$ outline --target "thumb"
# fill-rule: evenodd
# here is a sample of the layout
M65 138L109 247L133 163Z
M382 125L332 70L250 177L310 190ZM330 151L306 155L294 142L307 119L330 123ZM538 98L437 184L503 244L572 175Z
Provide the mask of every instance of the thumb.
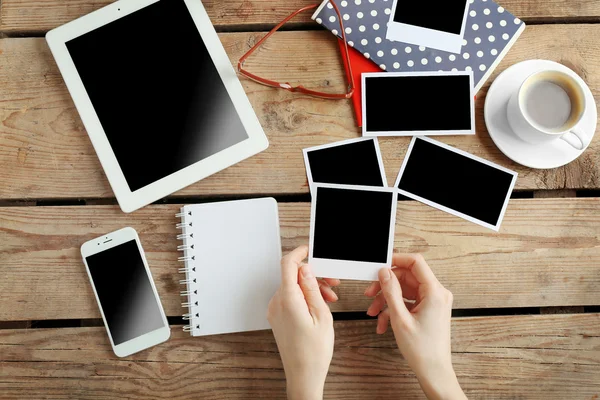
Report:
M378 275L382 290L382 292L390 310L392 319L395 317L400 318L402 321L407 322L412 319L412 317L405 304L403 299L402 290L398 279L391 269L387 268L381 268Z
M308 264L304 264L300 269L299 284L303 293L311 315L315 318L320 316L325 312L330 312L326 303L322 296L318 282L311 269Z

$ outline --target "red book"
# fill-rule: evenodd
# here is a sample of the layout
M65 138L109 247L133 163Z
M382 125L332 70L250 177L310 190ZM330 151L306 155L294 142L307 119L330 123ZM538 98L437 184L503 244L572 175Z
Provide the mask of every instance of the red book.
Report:
M352 100L358 125L358 127L362 127L362 95L361 74L368 72L382 72L382 70L373 62L365 57L358 51L353 48L349 47L349 56L353 74L352 78L354 83L355 89ZM343 55L343 47L344 45L342 39L337 39ZM346 58L342 57L346 71L348 69Z

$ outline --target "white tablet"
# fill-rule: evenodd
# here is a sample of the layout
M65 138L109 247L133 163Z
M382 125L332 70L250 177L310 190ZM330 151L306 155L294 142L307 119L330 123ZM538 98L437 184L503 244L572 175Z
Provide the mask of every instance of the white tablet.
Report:
M199 0L121 0L51 31L45 36L122 210L129 213L268 148L268 141L206 12Z

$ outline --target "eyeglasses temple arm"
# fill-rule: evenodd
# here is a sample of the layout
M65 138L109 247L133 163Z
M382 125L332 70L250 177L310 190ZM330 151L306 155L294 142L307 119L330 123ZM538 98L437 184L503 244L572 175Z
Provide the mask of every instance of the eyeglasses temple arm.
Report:
M253 46L247 53L242 56L238 62L238 71L242 72L243 64L248 57L266 40L275 32L280 29L283 25L300 13L318 7L317 3L312 5L306 6L294 12L287 17L277 25L266 35Z

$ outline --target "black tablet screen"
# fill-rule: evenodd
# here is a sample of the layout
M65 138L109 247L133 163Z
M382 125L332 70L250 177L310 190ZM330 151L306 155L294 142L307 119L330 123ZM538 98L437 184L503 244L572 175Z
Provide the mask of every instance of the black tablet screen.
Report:
M511 186L514 176L507 172L421 139L416 139L399 183L398 188L415 195L494 226L498 223L506 200L511 192Z
M101 123L131 191L135 191L242 141L248 138L247 134L203 41L183 0L160 0L151 5L67 42L66 45Z
M469 75L393 76L380 76L366 77L364 90L366 113L366 131L371 132L420 131L463 131L472 129L471 82Z

